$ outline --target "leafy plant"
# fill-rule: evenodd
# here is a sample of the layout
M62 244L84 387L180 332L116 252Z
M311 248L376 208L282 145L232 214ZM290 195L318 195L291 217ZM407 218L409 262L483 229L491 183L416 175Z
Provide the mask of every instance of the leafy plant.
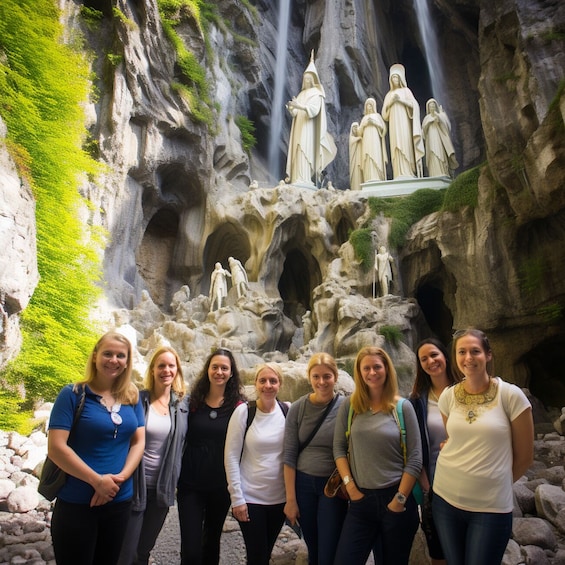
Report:
M474 208L478 205L478 182L481 171L484 165L480 165L462 173L451 183L447 189L444 200L442 210L446 211L455 212L466 206Z
M242 143L244 150L248 152L256 145L257 141L255 137L255 127L253 122L244 116L240 115L235 118L235 122L239 129L241 133Z
M368 201L373 217L381 213L385 216L392 219L389 237L389 244L391 248L397 249L404 245L406 234L411 226L425 216L440 210L443 202L445 190L421 189L405 197L387 198L379 198L371 197Z
M83 372L87 353L95 339L89 316L90 308L100 292L95 283L100 278L99 239L84 228L78 213L85 204L79 193L79 185L86 175L96 176L99 166L81 147L86 136L83 104L89 93L89 68L83 57L61 41L62 33L58 10L52 0L4 0L0 5L0 51L3 55L0 65L0 110L8 129L8 146L21 174L29 180L36 202L37 257L40 280L29 304L21 316L23 343L19 356L9 364L2 376L3 428L22 428L23 418L19 410L30 412L34 398L53 399L62 385L78 379Z
M355 256L360 262L363 268L367 270L372 266L373 248L373 244L371 234L371 230L368 228L361 228L363 229L354 230L350 235L349 240L355 252Z
M392 325L382 325L379 330L380 334L384 337L387 342L396 347L401 343L403 335L401 330L398 326Z

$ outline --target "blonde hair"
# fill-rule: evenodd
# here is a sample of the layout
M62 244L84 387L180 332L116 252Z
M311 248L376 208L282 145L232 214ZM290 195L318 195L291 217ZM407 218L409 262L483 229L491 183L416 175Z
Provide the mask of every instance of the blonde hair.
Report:
M310 359L307 368L307 375L310 379L310 373L314 367L321 365L327 366L334 375L337 382L338 376L338 368L335 359L329 354L324 352L320 352L314 354Z
M278 364L270 362L268 362L260 365L256 368L254 382L256 383L260 373L266 369L272 370L277 376L279 381L279 385L282 386L283 380L283 374Z
M381 348L372 346L366 346L359 351L356 358L354 368L354 378L355 388L351 396L351 405L356 413L363 413L370 409L370 402L369 389L362 377L360 368L362 360L367 356L374 355L379 356L385 365L386 377L381 400L383 411L391 411L395 409L398 392L398 381L396 372L391 359L387 353Z
M177 369L175 377L172 383L171 388L178 398L182 398L186 393L186 386L183 375L179 356L175 349L169 346L161 346L154 352L152 356L144 377L144 388L154 394L155 378L154 371L157 360L163 353L171 353L175 359Z
M127 360L125 369L115 380L112 385L111 393L115 397L116 401L122 404L137 404L139 397L139 392L137 388L131 381L132 369L132 347L130 341L122 334L111 330L100 337L89 356L85 371L85 379L75 384L75 390L81 385L92 384L95 380L97 375L96 366L96 356L103 343L107 341L117 341L127 347Z

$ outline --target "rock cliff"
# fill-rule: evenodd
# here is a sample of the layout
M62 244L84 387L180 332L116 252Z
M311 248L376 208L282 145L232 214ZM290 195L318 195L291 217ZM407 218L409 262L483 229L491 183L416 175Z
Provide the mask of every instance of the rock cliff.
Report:
M454 144L461 171L486 161L480 177L477 207L430 215L414 226L403 249L392 250L397 260L395 300L371 301L371 275L355 259L347 241L350 230L366 225L366 199L348 190L347 140L350 124L361 117L364 99L374 95L380 107L388 86L388 66L399 61L406 65L408 82L422 108L432 93L429 72L412 2L407 0L372 3L353 0L293 1L289 26L284 101L297 93L312 48L326 96L329 126L339 153L325 173L336 189L299 192L284 185L268 176L268 150L276 73L276 2L224 0L215 3L215 16L204 29L186 6L173 15L183 45L205 69L209 103L186 95L181 61L163 29L155 0L90 0L84 4L104 14L97 28L85 26L78 1L62 0L62 18L67 29L80 29L92 54L92 69L98 97L87 107L90 131L106 169L98 183L84 184L83 191L93 205L88 222L108 229L109 237L103 260L107 310L132 310L149 297L164 316L154 326L180 321L171 304L176 292L186 284L188 309L198 322L214 328L210 341L237 335L240 348L260 352L324 348L339 356L350 357L359 345L375 338L382 326L397 326L404 339L397 356L409 374L410 348L423 333L433 331L447 341L452 329L474 324L492 334L498 372L530 389L545 401L565 405L565 388L558 370L563 361L564 341L564 128L565 100L563 96L564 16L557 3L548 0L487 2L478 0L436 1L430 4L446 81L442 102L452 120ZM206 319L210 273L218 260L226 267L230 255L244 262L254 292L253 321ZM16 289L3 274L0 283L15 322L35 284L32 203L28 201L29 224L18 214L18 228L28 231L26 252L16 251L14 261L23 263L31 274ZM249 152L244 150L237 117L245 116L256 125L257 146ZM279 162L284 163L290 122L284 115L279 138ZM374 221L375 244L387 243L388 223ZM6 207L13 216L20 205L15 201ZM308 339L302 336L307 311ZM203 103L209 117L197 114ZM202 351L210 344L205 339L196 350ZM138 339L150 338L138 327ZM9 243L1 231L2 249ZM4 345L4 359L13 350Z

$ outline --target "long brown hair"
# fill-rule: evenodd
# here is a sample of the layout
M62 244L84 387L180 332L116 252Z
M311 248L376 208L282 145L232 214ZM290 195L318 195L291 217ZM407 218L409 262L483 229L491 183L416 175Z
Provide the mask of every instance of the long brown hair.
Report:
M360 368L363 358L370 355L375 355L381 358L385 366L386 373L386 377L381 400L383 411L391 411L395 409L398 392L398 381L396 372L391 359L387 353L381 348L373 346L366 346L359 351L356 358L354 368L354 376L355 388L351 396L351 404L355 413L363 413L370 409L370 402L369 389L362 377Z
M75 384L75 389L81 385L90 384L96 379L96 356L105 341L113 340L119 342L127 347L127 361L125 369L115 380L112 385L111 393L115 397L116 401L122 404L137 404L139 397L139 392L136 386L132 383L131 378L133 365L132 360L132 347L130 342L123 334L113 331L109 331L100 337L89 356L85 371L85 379Z
M415 350L416 354L416 376L411 394L412 399L422 396L426 396L432 385L430 376L428 374L423 368L420 362L419 355L419 350L425 345L433 345L441 352L445 359L446 365L446 375L450 384L454 384L458 380L459 380L454 372L448 351L444 344L436 338L431 337L423 340L418 344Z

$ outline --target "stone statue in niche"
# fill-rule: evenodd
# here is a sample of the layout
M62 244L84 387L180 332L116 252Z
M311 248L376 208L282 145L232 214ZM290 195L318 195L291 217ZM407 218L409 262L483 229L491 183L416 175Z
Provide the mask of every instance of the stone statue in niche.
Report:
M404 66L400 64L391 65L389 76L390 91L386 94L383 104L382 116L388 123L391 159L394 179L422 177L422 160L425 152L422 137L419 106L413 94L407 85Z
M210 300L210 311L221 308L224 300L227 296L227 277L231 277L231 273L223 268L220 262L217 262L211 276L210 292L209 296Z
M314 63L314 54L312 50L311 60L303 75L302 89L299 94L287 103L286 107L292 117L292 122L287 156L286 171L288 182L316 186L323 170L335 157L337 150L333 139L327 130L327 120L325 104L325 92L320 82L317 70Z
M426 115L422 123L422 130L425 144L426 154L426 164L429 176L452 176L453 172L459 165L455 157L455 151L450 137L451 133L451 125L448 116L434 98L430 98L426 104Z
M237 295L238 299L246 295L249 288L248 276L241 262L233 257L229 257L228 261L231 274L232 282L232 286L236 288Z
M363 181L361 165L361 143L362 139L359 133L359 122L353 122L350 127L349 144L350 184L350 190L360 190Z
M373 298L375 298L377 284L379 291L379 296L385 296L390 294L390 286L392 282L392 270L391 265L394 260L393 258L384 246L380 246L377 253L375 251L375 259L374 272L376 279L376 285L374 285L374 294Z
M381 181L386 180L386 166L388 159L385 138L387 131L387 126L381 115L377 111L377 106L375 98L368 98L365 103L364 110L364 115L359 127L359 133L362 138L361 145L363 182L373 181L371 180Z

